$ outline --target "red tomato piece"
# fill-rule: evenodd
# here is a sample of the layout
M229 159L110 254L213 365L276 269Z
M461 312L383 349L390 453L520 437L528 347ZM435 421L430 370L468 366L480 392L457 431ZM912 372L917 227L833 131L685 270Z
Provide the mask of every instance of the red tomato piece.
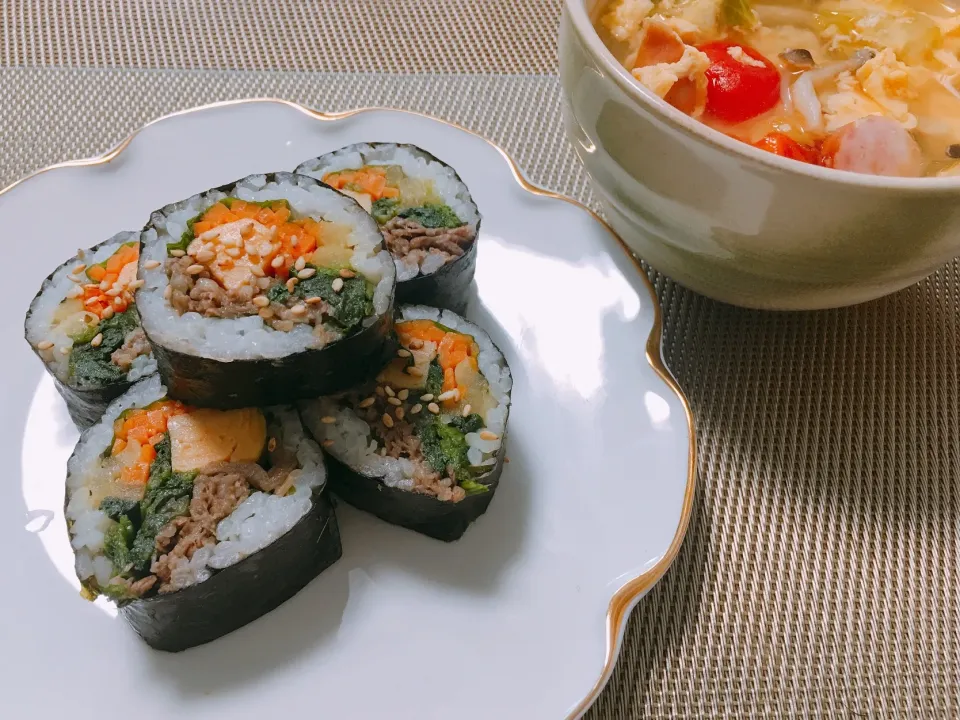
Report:
M730 123L738 123L760 115L774 107L779 102L781 78L779 71L770 61L757 51L747 45L723 41L705 44L699 48L710 59L711 65L706 69L707 89L706 113L720 120ZM749 64L736 59L730 52L730 48L741 48L744 55L762 65Z
M754 146L779 156L811 164L819 164L819 147L804 145L781 133L775 132L769 134L754 144Z

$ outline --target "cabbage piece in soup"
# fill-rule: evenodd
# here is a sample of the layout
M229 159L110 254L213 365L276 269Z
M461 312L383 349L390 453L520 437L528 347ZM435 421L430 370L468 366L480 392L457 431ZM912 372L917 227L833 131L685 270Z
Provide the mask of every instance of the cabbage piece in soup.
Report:
M638 82L673 106L731 137L796 161L870 174L907 177L960 174L960 14L951 5L931 0L713 0L616 0L596 7L595 24L605 44Z

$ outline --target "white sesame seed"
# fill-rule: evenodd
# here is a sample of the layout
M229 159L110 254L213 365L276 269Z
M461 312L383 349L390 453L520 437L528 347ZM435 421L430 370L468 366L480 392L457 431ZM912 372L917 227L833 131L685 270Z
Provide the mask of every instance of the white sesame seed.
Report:
M405 413L403 408L401 407L397 407L395 411L395 415L398 420L403 420Z
M349 279L355 277L355 273L347 268L342 268L339 272L340 277Z
M133 291L138 289L145 284L145 279L137 279L130 283L127 289Z
M400 357L404 358L409 357L411 356L411 352L405 348L401 348L397 350L397 355Z
M225 254L230 257L234 258L238 258L242 254L240 249L236 247L225 248ZM260 269L259 266L254 265L253 267ZM253 272L256 274L256 271Z
M438 405L432 402L428 404L427 408L431 413L435 414L439 414L440 410Z
M77 250L77 255L78 259L82 259L84 258L86 254L86 250L82 248Z
M385 393L390 397L394 397L396 394L394 390L389 385L385 385L384 388Z
M106 281L102 281L98 286L101 291L106 291L110 289L112 284Z
M109 319L114 316L114 312L113 307L108 305L102 312L102 319Z
M470 404L467 404L463 407L462 412L462 417L466 418L467 417L471 414L472 408Z
M325 424L333 424L336 422L336 418L332 416L325 416L321 418L321 422Z
M269 256L274 250L274 246L269 243L263 243L258 246L258 254L263 257Z
M103 333L98 333L90 342L91 347L99 347L103 340Z
M297 236L291 236L290 241L291 248L292 247L297 247L298 243L298 239Z
M296 277L292 277L287 280L286 285L287 290L291 293L294 292L295 287L298 283L298 279Z
M261 266L257 265L253 265L250 269L254 276L261 278L265 277L265 272Z
M160 261L154 260L149 260L144 263L144 269L149 270L155 269L161 265Z
M188 247L186 252L189 256L193 257L202 250L202 246L198 246L191 243Z
M69 355L71 351L71 347L69 346L62 346L58 348L59 352L64 355Z
M80 287L75 285L68 290L66 294L67 297L73 299L81 297L83 295L83 291Z
M305 302L310 305L314 305L319 304L323 302L323 298L316 296L312 296L314 297L307 298Z
M376 399L373 395L361 401L358 405L359 408L366 408L371 406L375 403Z
M412 376L419 377L423 377L426 372L423 368L416 366L410 366L405 369L406 373Z
M453 400L457 398L458 392L454 389L441 393L437 398L440 402L444 402L448 400Z
M89 298L84 301L84 305L92 305L98 302L100 298L94 297L90 297L92 298Z
M272 309L268 307L259 310L258 314L262 319L266 320L270 319L275 315Z
M256 283L258 287L262 290L266 290L270 288L271 283L270 279L265 277L258 278Z
M304 304L297 304L290 309L290 312L294 315L298 315L298 316L306 314L307 309Z
M395 397L388 397L387 402L395 406L401 406L402 402L399 398Z
M480 438L487 441L494 441L499 439L499 436L492 432L488 430L482 430L479 434Z
M76 275L81 273L85 270L87 266L84 264L79 264L72 269L71 273Z
M434 396L431 392L420 396L420 400L427 402L434 400Z
M169 252L170 256L178 258L184 257L185 253L183 250L179 249L175 249Z
M215 253L205 249L197 253L195 257L198 262L203 263L208 263L215 258Z
M186 268L186 273L190 275L196 275L201 273L204 271L204 267L199 264L193 264Z
M406 400L409 396L409 390L405 388L403 389L402 389L397 393L397 397L401 400Z
M383 423L386 427L391 428L395 425L392 417L384 412L381 419Z
M383 398L384 394L383 386L377 386L375 390L376 395L377 395Z
M85 284L85 281L83 277L74 275L68 275L69 279L74 282L80 284Z
M45 339L37 344L37 349L43 351L51 349L54 345L54 343Z
M340 292L344 286L343 279L338 277L334 279L331 285L334 292Z
M266 296L262 295L258 295L252 299L253 304L260 308L265 307L270 304L270 300Z
M297 275L299 279L305 280L311 277L316 274L316 268L306 268L299 271ZM335 279L334 284L337 283Z
M284 265L285 259L283 255L277 255L271 262L271 267L277 269Z
M301 256L295 262L294 266L297 271L303 270L306 264L306 259Z
M409 345L410 349L417 350L422 349L424 345L423 341L417 338L410 340Z
M164 291L163 296L165 300L169 300L172 295L172 286L168 285L167 285Z
M115 297L114 300L114 304L118 306L119 307L123 305L123 298L119 297Z
M418 403L411 407L410 411L411 415L414 415L420 413L423 408L422 404Z

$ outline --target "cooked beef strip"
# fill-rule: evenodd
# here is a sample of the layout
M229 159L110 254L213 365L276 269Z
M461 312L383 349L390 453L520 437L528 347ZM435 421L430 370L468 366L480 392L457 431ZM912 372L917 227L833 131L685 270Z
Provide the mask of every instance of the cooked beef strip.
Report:
M112 353L111 360L114 364L124 371L129 370L136 357L150 352L151 347L142 328L138 327L129 332L125 338L123 345Z
M469 245L475 238L475 232L468 224L455 228L427 228L412 219L396 217L386 223L381 229L387 248L394 256L402 258L415 251L438 251L448 255L447 262L456 257L463 255ZM422 262L422 256L417 263Z

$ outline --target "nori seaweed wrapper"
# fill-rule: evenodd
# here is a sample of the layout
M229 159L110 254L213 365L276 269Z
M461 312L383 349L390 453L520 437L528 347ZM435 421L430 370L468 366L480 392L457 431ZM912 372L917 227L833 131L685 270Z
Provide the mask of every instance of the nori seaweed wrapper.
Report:
M170 350L156 343L152 343L160 374L172 398L197 406L227 409L295 402L300 399L338 392L369 379L394 352L391 313L387 312L377 318L375 323L359 332L320 349L310 349L278 359L237 360L225 362Z
M381 478L365 476L357 472L327 453L327 466L331 491L347 503L372 514L389 523L401 526L439 540L451 542L461 538L471 523L485 513L499 484L505 456L505 441L497 453L493 470L476 481L490 488L485 492L469 495L458 502L442 501L432 496L390 487L384 484Z
M333 506L325 490L314 494L312 508L294 527L267 547L216 573L206 580L169 594L160 594L123 605L120 612L147 644L158 650L177 652L212 641L237 629L266 614L290 598L342 556L341 539Z
M72 420L78 429L82 431L97 422L111 401L123 394L137 381L120 380L96 387L79 385L61 380L51 369L39 350L28 340L34 353L43 364L45 370L53 378L57 390L63 399ZM26 327L34 313L34 308L43 293L50 287L57 272L78 262L79 258L74 256L59 266L45 278L40 289L30 304L25 319L25 339L27 335ZM124 231L85 250L91 257L103 246L114 243L137 242L139 233Z
M196 406L226 409L291 403L300 399L338 392L370 378L394 349L391 337L395 284L386 310L378 315L368 316L359 327L342 338L319 348L308 348L280 357L245 359L222 359L168 348L151 334L150 323L144 322L144 328L157 360L158 370L171 398ZM263 174L267 181L306 183L337 192L323 183L307 176L280 172ZM169 212L186 201L166 206L155 212L141 235L141 274L143 269L147 231L155 229L159 216ZM253 175L204 192L220 191L227 194ZM357 208L359 217L369 217L355 201L336 193Z
M398 280L396 292L396 304L425 305L447 309L462 315L466 311L469 297L469 289L475 274L479 236L482 217L477 209L476 235L464 254L452 260L430 274L419 274L412 279ZM374 149L383 146L405 148L451 170L456 180L462 184L475 208L475 203L469 193L469 189L454 168L419 146L406 143L371 142L349 145L327 154L303 162L296 168L295 173L317 177L316 172L311 169L337 153L348 151L362 152L361 148L368 146Z

